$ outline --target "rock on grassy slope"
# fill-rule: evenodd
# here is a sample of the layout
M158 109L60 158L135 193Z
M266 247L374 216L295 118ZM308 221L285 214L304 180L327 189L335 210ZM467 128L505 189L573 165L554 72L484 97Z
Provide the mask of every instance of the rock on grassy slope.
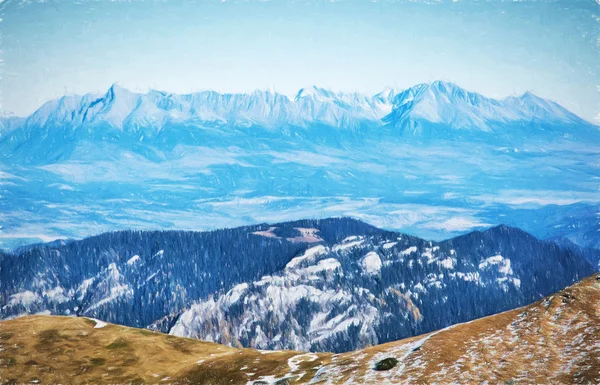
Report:
M600 384L600 278L593 276L531 305L444 329L428 334L349 353L339 354L280 351L269 352L250 349L237 349L216 344L98 322L87 318L32 316L0 322L0 383L39 383L50 384L93 383L212 384L275 385L296 384L434 384L463 383L518 384Z

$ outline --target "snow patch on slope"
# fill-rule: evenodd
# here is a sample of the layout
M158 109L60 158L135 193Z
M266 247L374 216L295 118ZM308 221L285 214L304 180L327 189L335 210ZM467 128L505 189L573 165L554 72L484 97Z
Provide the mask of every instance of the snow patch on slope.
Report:
M511 260L505 258L501 255L495 255L484 260L478 265L479 269L482 270L492 266L497 266L497 270L501 273L507 275L512 275L513 273L511 266Z
M131 266L135 264L140 261L140 257L139 255L135 255L129 259L126 263L127 263L127 265Z
M9 306L20 305L27 307L31 305L40 300L40 297L35 293L29 290L11 295L8 304Z
M379 274L381 270L382 266L382 262L379 256L376 252L372 251L364 256L361 260L361 265L365 272L369 274Z

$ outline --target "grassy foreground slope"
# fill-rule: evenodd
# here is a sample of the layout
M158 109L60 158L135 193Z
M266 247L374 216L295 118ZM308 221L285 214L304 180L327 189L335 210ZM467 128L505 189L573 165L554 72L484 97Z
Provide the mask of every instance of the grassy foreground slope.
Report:
M86 318L31 316L0 322L0 383L83 384L126 384L130 383L173 384L242 384L255 385L278 384L422 384L474 383L511 384L600 384L600 279L590 277L532 305L462 324L426 335L343 354L307 353L286 351L270 352L232 348L216 344L98 322Z

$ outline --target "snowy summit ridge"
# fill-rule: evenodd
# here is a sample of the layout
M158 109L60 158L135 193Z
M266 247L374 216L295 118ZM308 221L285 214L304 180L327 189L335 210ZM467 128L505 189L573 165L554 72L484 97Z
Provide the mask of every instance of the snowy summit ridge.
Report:
M437 81L428 84L420 84L399 92L392 89L386 89L374 95L337 92L314 86L300 89L293 99L271 90L248 93L223 94L213 91L204 91L181 95L152 90L146 93L136 93L114 84L103 94L70 95L46 103L26 119L24 125L31 127L107 124L120 129L159 128L170 123L183 122L215 122L245 126L258 125L269 127L282 125L299 126L318 124L336 127L353 127L366 122L374 124L413 127L424 121L435 124L446 124L458 129L471 128L488 131L496 124L542 121L547 123L580 124L583 120L555 103L536 96L528 92L520 96L512 96L501 100L488 98L476 93L467 91L452 83Z

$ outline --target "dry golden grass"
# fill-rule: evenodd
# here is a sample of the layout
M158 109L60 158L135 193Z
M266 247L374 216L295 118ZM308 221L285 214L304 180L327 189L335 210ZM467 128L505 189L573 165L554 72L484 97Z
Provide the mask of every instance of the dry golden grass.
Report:
M343 354L308 354L286 351L265 353L250 349L237 349L216 344L114 325L96 329L94 321L85 318L33 316L0 322L0 383L81 384L191 384L215 385L236 384L367 384L447 384L451 383L526 384L600 384L600 280L591 277L550 297L529 306L462 324L426 335ZM384 371L372 370L375 363L389 356L398 359L397 367Z
M138 329L109 324L102 328L94 329L95 321L85 318L46 316L28 316L0 323L0 384L20 383L65 384L140 384L145 383L243 384L262 375L274 375L282 377L289 372L287 359L300 353L294 352L282 352L263 354L253 349L237 349L213 343L171 336L142 329Z

